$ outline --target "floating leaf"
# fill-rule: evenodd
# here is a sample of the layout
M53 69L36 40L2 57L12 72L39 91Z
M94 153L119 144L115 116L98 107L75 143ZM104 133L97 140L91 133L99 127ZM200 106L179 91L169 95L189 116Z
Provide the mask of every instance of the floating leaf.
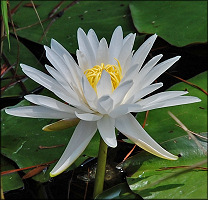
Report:
M36 1L35 3L40 6L36 8L41 20L44 27L45 32L44 33L36 15L34 10L31 8L21 6L16 14L13 15L14 22L18 27L16 30L18 35L22 37L27 38L35 42L38 42L44 44L49 45L51 38L55 39L65 47L69 52L74 53L78 47L77 42L77 29L80 27L87 31L92 28L94 29L99 38L104 37L108 40L110 39L113 30L119 25L121 25L124 31L124 36L131 32L135 32L136 31L132 23L131 16L129 10L129 2L125 1L78 1L76 2L66 1L60 4L60 1ZM140 45L144 38L143 36L137 36L136 40L136 44L137 48ZM18 2L11 2L11 7L14 7ZM26 18L28 20L22 20Z
M179 154L182 156L176 161L172 161L161 159L150 154L146 152L142 152L125 161L124 168L131 177L127 177L127 181L132 191L139 194L145 199L165 199L163 198L176 199L180 198L187 199L191 199L200 198L205 199L207 196L207 167L206 163L207 155L198 146L193 139L191 139L187 136L182 136L167 141L167 142L162 143L162 146L169 151L175 154ZM190 170L184 170L184 168L188 168L195 164L202 162L205 161L203 166L200 165ZM207 142L199 139L198 140L205 150L207 149ZM203 134L203 136L207 136L207 134Z
M19 174L15 173L11 173L13 174L9 174L1 175L2 183L2 187L4 192L6 192L12 190L18 189L23 187L24 185ZM15 169L14 165L12 163L9 159L6 158L1 155L1 171L10 170L11 170Z
M140 33L145 33L152 34L156 33L165 40L171 44L177 46L181 47L189 44L196 43L203 43L207 42L207 1L134 1L130 3L130 8L132 16L133 21L135 26Z
M97 196L96 197L95 199L143 199L140 196L132 192L128 186L128 184L126 183L123 183L119 184L105 191Z

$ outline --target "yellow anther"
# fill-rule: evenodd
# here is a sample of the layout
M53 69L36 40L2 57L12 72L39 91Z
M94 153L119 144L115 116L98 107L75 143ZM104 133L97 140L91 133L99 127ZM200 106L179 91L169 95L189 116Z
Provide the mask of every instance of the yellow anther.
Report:
M104 70L109 73L110 77L111 77L112 87L112 91L116 89L118 86L122 78L122 69L118 60L116 58L115 60L117 61L118 65L109 65L111 64L104 65L104 63L101 63L101 65L97 65L90 69L85 70L84 73L86 76L89 82L96 92L97 92L97 84L99 81L101 77L102 71Z

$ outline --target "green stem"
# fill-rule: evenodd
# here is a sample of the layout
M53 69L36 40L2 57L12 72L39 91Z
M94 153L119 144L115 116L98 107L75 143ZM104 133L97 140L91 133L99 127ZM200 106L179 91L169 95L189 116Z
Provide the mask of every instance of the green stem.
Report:
M100 136L100 143L98 156L97 167L95 179L94 189L93 198L95 198L98 194L102 193L104 184L105 173L106 169L107 150L107 146L106 144Z

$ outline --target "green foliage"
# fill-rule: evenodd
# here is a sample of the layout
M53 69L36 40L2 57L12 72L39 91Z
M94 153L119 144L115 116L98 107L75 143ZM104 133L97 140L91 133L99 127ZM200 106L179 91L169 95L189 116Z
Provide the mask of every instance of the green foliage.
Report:
M22 188L24 185L21 178L20 177L17 173L13 173L9 174L6 174L2 176L2 184L3 182L2 186L4 190L4 192L16 189ZM13 164L10 160L6 158L1 155L1 171L4 171L16 169L15 168Z
M207 154L206 156L207 145L207 141L196 138L201 146L198 146L195 141L187 136L182 136L167 141L162 144L165 149L175 154L179 154L182 156L176 161L172 161L161 159L157 157L151 155L145 152L140 153L126 161L124 164L124 168L131 177L127 177L127 181L132 191L141 195L145 199L177 199L182 197L185 199L205 199L207 196L207 170L200 166L207 167L206 162ZM184 166L190 167L205 160L204 165L199 165L195 168L188 171ZM207 134L202 134L203 136L207 136Z
M152 34L156 33L165 40L171 44L177 46L181 47L189 44L196 43L202 43L207 42L207 1L135 1L130 4L130 8L134 24L137 29L140 33L145 33Z

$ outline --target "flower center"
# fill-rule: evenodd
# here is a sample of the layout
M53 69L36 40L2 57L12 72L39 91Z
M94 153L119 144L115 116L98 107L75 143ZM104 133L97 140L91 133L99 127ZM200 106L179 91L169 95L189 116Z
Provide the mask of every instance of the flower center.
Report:
M114 91L119 84L122 78L122 69L118 60L116 59L114 59L118 62L118 66L116 65L109 65L111 64L104 65L104 63L101 63L101 65L97 65L90 69L85 70L84 73L86 76L89 82L94 89L96 91L97 91L96 87L101 77L102 71L104 70L109 73L110 77L111 77L112 87L112 91Z

